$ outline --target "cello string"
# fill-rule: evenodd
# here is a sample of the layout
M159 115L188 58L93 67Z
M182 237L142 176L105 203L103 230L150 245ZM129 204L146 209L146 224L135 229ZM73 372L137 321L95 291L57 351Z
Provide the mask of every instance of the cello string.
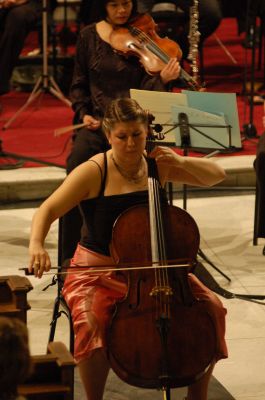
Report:
M160 58L160 59L166 63L168 63L168 62L170 58L151 38L144 32L138 28L134 27L133 27L131 31L132 34L137 37L141 39L146 43L147 43L153 47L149 48L149 50L154 51L152 52Z
M154 179L155 200L156 202L156 213L157 227L158 233L159 253L159 257L160 265L165 265L164 259L165 257L164 250L164 241L162 224L161 215L161 207L159 199L159 192L158 181ZM168 314L168 310L166 308L165 296L166 284L166 277L165 270L164 268L159 270L160 280L160 285L159 289L160 297L160 308L162 311L163 315L167 315ZM161 316L161 311L160 314Z
M148 179L149 211L150 225L152 262L155 256L157 264L160 262L158 245L157 228L157 219L155 214L157 208L155 203L154 182L154 160L149 158L147 159L148 165ZM156 269L154 274L155 278L155 287L152 292L155 297L155 308L156 318L158 318L162 311L161 291L159 289L161 285L160 270ZM149 139L147 142L147 153L149 154L154 146L154 142L152 136L152 129L153 128L149 127Z
M155 277L157 301L158 308L156 306L157 315L167 315L169 318L169 302L164 300L171 294L171 290L169 286L168 274L165 267L166 265L166 254L164 232L161 208L160 191L160 183L158 177L158 173L157 166L154 160L149 158L148 161L148 183L151 206L150 216L156 223L154 227L155 235L156 254L158 254L158 262L164 266L155 272ZM149 131L151 138L147 142L147 153L149 154L154 144L152 137L152 129L149 127Z
M152 179L149 175L148 180L149 202L149 208L150 228L151 240L152 258L152 262L154 262L155 260L156 265L159 261L158 259L154 260L154 256L157 257L157 249L154 249L154 239L152 242L152 234L156 236L156 226L153 226L154 224L155 219L153 214L153 210L151 206L154 202L153 188L152 185ZM156 269L155 271L155 285L157 288L158 284L158 274ZM149 171L148 174L150 174L150 163L148 163L149 167ZM154 255L154 251L155 251L156 255ZM152 218L152 222L151 220ZM151 231L152 229L152 233Z
M160 262L164 265L168 264L167 263L167 257L166 252L165 239L163 221L162 210L160 196L160 185L159 181L155 178L154 184L155 188L156 208L157 212L158 234L159 235L158 239L160 247ZM163 278L163 284L164 286L168 285L168 278L166 270L162 270ZM157 172L156 165L154 165L155 173L157 176Z
M166 263L165 241L164 238L163 223L161 211L160 192L160 187L159 182L157 178L157 167L153 159L151 163L152 187L153 197L154 203L154 207L156 226L156 244L158 248L159 261L164 267ZM167 301L165 301L169 292L167 274L165 268L160 268L162 269L158 269L158 274L159 280L157 288L158 293L160 313L159 315L163 314L168 316L168 312Z

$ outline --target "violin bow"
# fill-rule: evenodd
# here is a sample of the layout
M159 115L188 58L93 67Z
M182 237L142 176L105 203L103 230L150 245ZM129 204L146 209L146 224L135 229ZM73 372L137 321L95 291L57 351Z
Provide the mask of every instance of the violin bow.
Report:
M87 123L80 123L78 124L70 125L68 126L59 128L54 130L54 136L58 137L72 130L81 128L87 125Z

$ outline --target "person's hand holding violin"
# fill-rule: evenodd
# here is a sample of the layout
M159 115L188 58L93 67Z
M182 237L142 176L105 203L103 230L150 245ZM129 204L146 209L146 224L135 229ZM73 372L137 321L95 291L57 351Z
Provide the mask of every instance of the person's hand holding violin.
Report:
M89 128L91 130L96 130L100 127L101 123L101 122L90 115L85 115L83 118L83 123L86 124L87 128Z
M166 84L173 80L177 79L179 77L181 69L180 65L177 59L178 58L171 58L169 61L162 70L161 69L160 76L161 78L163 83Z

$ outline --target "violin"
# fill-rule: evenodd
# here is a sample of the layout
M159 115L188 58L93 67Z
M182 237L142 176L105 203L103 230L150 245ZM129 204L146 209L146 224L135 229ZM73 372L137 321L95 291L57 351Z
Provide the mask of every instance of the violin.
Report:
M182 56L182 52L178 44L174 41L168 38L160 38L156 31L156 24L150 15L146 14L140 14L132 20L126 26L120 27L115 27L110 35L110 44L115 50L124 55L133 55L139 57L140 61L148 74L153 75L158 74L170 60L170 58L176 58L180 60ZM185 80L191 90L198 91L202 88L182 67L181 69L180 76Z
M184 210L161 201L161 189L154 159L148 157L148 189L149 201L148 205L137 205L128 209L118 217L113 228L111 246L111 254L118 266L130 263L152 264L154 268L120 272L121 280L127 282L128 291L125 297L117 304L108 334L108 355L111 367L122 380L137 387L161 389L169 400L171 388L190 385L204 374L213 360L216 346L216 338L213 322L201 302L196 299L191 291L188 280L188 267L167 268L173 259L179 258L184 259L191 265L196 256L199 245L199 230L193 218Z

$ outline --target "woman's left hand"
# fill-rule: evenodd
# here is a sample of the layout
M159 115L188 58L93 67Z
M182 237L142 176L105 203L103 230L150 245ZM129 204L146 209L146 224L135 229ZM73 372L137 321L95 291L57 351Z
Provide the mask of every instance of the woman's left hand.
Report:
M155 159L158 165L160 165L165 164L169 166L172 165L176 166L178 164L180 165L183 161L183 157L182 157L172 150L171 148L167 147L157 146L149 155L150 157Z
M164 84L166 84L171 81L176 79L179 78L181 68L179 63L177 59L175 58L171 58L169 61L161 71L160 74L160 76Z

